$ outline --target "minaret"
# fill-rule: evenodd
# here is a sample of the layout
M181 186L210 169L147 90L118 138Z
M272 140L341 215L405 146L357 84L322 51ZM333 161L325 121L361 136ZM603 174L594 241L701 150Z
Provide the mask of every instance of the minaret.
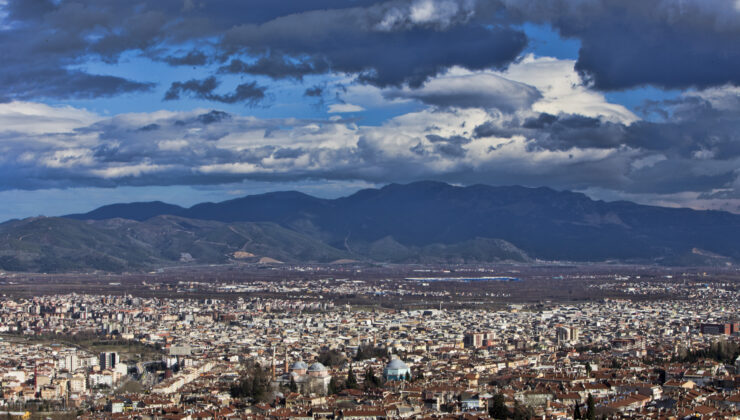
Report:
M276 376L275 375L275 348L273 344L271 347L272 351L272 355L271 370L272 379L274 380Z
M288 355L287 346L285 347L284 356L284 372L286 375L289 371Z

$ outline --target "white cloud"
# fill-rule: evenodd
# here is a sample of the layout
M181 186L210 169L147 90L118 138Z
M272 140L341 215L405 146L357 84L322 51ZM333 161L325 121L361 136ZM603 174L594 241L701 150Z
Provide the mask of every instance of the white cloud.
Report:
M433 25L441 29L445 29L454 24L468 21L475 14L476 0L415 0L409 4L401 7L392 7L386 10L381 20L375 26L375 30L387 32L423 25Z
M633 169L640 169L654 166L656 164L667 159L667 157L663 154L653 154L655 155L650 155L634 160L631 165Z
M432 178L464 183L479 182L502 184L546 185L558 188L582 188L589 185L613 190L639 183L632 175L652 171L662 171L662 166L676 161L670 150L647 150L622 144L619 129L604 141L594 141L589 137L604 135L602 123L596 122L592 131L578 131L588 139L569 139L569 131L549 133L546 125L523 128L526 122L538 121L538 113L527 107L508 113L480 107L429 107L397 116L377 126L363 125L342 118L326 120L262 119L249 116L223 115L207 110L127 114L105 117L69 107L53 107L25 103L12 111L20 116L12 132L0 132L0 169L4 173L0 190L62 187L138 185L193 185L226 184L257 179L275 181L311 179L354 180L371 183ZM557 78L558 73L541 69L566 67L551 60L530 60L509 71L518 81L512 81L497 72L469 72L457 69L428 82L418 95L446 95L449 91L474 95L473 86L479 85L483 97L495 96L512 88L515 95L526 83L538 83L544 95L531 106L535 108L544 100L550 113L563 114L557 129L569 129L567 124L593 124L583 119L569 122L569 111L579 111L586 102L605 113L591 114L605 119L625 116L599 96L591 96L580 88L547 86L546 77ZM682 162L682 176L717 177L737 169L738 160L722 160L707 149ZM478 137L476 128L487 125L492 129ZM0 116L11 118L12 113L0 106ZM561 142L549 148L547 142ZM559 75L571 74L571 68ZM587 100L570 101L573 97ZM538 73L544 80L535 80Z
M609 103L603 95L587 88L579 75L574 69L575 61L559 59L548 57L536 57L530 54L517 63L513 64L501 75L511 80L534 86L542 93L543 97L532 106L533 111L544 112L556 115L560 113L575 114L629 124L639 118L622 105Z
M740 110L740 86L727 85L722 87L709 88L702 90L691 90L683 93L682 96L688 98L699 98L708 102L712 105L712 107L719 110L732 111Z
M350 84L345 89L336 91L338 97L349 103L358 104L370 109L399 105L413 100L437 106L461 107L498 108L505 112L522 111L533 113L545 112L552 114L576 114L626 124L639 120L637 116L624 106L609 102L602 93L589 89L574 68L575 61L546 57L536 57L530 54L513 64L505 71L484 70L472 71L458 67L453 67L443 74L430 78L422 87L415 89L407 87L382 89L368 85L351 84L351 78L337 80L341 85Z
M364 111L365 109L361 106L348 103L343 103L339 104L333 104L329 106L328 111L330 113L351 113Z
M167 140L159 142L157 145L160 150L167 151L178 151L183 149L188 146L188 141L181 139L179 140Z
M171 166L165 165L158 165L145 162L144 163L129 165L119 165L96 169L89 171L94 175L106 179L111 179L127 177L139 177L145 174L149 174L155 172L159 172L167 170Z
M70 106L54 106L38 103L14 101L16 102L0 103L0 132L19 132L29 134L45 134L68 133L75 129L87 126L103 118L83 109L74 108Z
M542 95L533 86L507 79L491 72L472 72L459 68L454 68L447 73L429 80L422 87L415 89L407 87L400 89L390 89L386 91L386 97L393 98L400 98L417 99L428 104L440 106L452 107L498 109L504 112L511 112L522 109L529 109Z

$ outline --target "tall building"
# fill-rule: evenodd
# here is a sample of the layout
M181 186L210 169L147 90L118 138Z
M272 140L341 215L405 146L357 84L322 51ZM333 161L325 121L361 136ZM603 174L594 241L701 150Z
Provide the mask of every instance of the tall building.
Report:
M463 343L465 348L478 348L483 347L484 334L480 332L467 332L464 334Z
M111 369L115 368L120 361L119 355L115 352L104 352L100 353L99 360L99 365L101 369Z
M570 342L571 338L571 332L570 328L562 326L558 326L556 332L556 336L558 344L565 344Z
M740 323L735 322L731 323L716 324L712 323L702 323L700 326L700 330L702 334L709 335L730 335L739 331L740 331Z
M572 326L568 327L563 325L557 327L556 332L556 336L558 344L564 345L565 344L570 344L578 342L579 338L579 331L578 327Z
M579 331L578 327L571 326L570 329L570 341L573 343L575 343L579 341Z
M492 345L495 338L495 332L465 332L463 339L463 344L465 348L480 348L487 347Z

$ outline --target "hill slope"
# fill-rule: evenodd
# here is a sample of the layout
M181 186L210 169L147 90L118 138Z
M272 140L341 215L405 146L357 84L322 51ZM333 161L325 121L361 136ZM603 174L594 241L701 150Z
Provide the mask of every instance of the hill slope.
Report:
M236 259L255 261L265 257L284 262L303 261L328 262L348 257L348 254L307 236L271 223L225 223L210 221L192 220L174 216L157 216L144 222L118 218L95 221L82 221L59 218L34 218L0 224L0 270L14 271L55 272L100 270L105 271L130 271L177 264L217 264L230 262Z
M724 212L654 207L625 202L607 202L591 200L583 194L542 188L474 186L458 187L436 182L419 182L405 185L392 184L380 189L363 190L347 197L331 200L321 199L295 192L270 193L221 202L200 204L188 209L176 210L185 217L226 222L272 222L307 235L340 249L377 257L378 242L389 238L412 254L434 244L447 246L483 238L504 240L533 257L552 260L599 261L610 259L667 262L673 264L721 261L724 257L740 260L740 216ZM133 218L130 208L118 207L119 212L107 216ZM96 218L100 213L93 212L76 218Z

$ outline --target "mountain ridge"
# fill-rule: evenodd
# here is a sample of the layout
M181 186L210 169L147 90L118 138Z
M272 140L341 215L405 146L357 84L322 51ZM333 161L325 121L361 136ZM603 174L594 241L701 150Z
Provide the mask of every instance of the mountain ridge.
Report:
M740 236L740 215L714 210L696 210L642 205L626 201L607 202L590 198L582 193L539 187L471 185L456 186L434 181L421 181L409 184L389 184L381 188L361 190L347 196L334 199L319 198L295 191L285 191L246 196L216 203L202 203L186 208L159 202L117 204L101 207L88 213L65 216L77 220L105 220L117 217L144 222L168 212L177 217L230 224L237 223L270 223L297 234L318 247L320 243L340 253L343 258L385 262L446 261L478 262L486 258L496 261L509 257L518 261L541 260L593 261L616 260L630 262L679 264L683 261L690 263L725 264L740 260L740 241L733 239ZM391 244L403 258L382 251L382 243ZM287 260L300 261L297 255L287 255ZM518 252L506 252L509 245Z

